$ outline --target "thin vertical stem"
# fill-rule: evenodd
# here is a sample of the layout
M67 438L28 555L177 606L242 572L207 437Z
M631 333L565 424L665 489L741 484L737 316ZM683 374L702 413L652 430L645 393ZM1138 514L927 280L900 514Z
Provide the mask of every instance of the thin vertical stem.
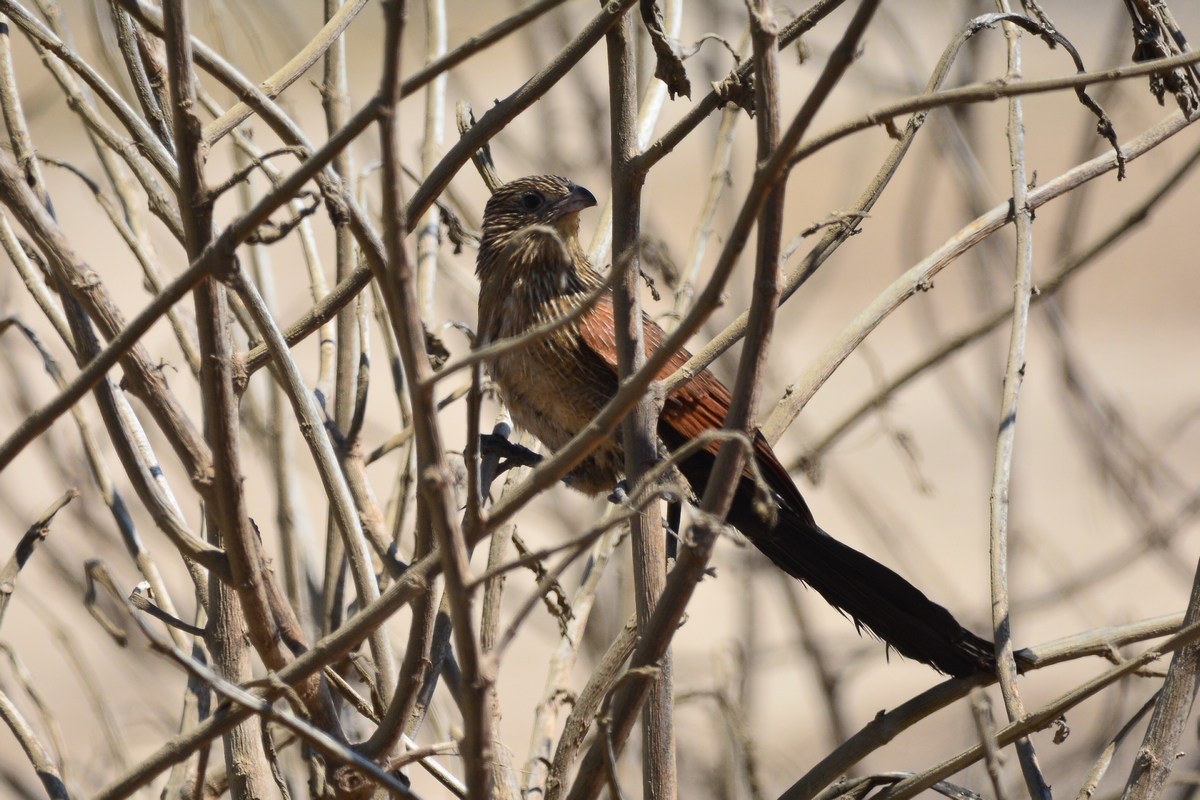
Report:
M613 247L616 258L628 263L613 291L619 377L620 381L642 368L646 359L643 341L643 317L639 301L641 189L645 178L632 161L637 153L637 85L632 13L627 13L606 35L609 69L612 196L613 200ZM657 665L659 672L647 697L642 726L643 738L642 766L644 793L647 798L672 798L677 794L670 655L667 651ZM631 518L635 605L639 629L642 633L665 585L666 561L665 538L659 504L653 503L648 511ZM621 427L628 485L638 485L644 473L658 458L657 422L661 409L653 389L641 398Z
M778 169L784 155L801 136L821 103L841 78L879 4L878 0L864 0L837 46L840 58L831 60L816 87L786 132L781 134L778 119L777 30L771 10L764 2L751 12L756 62L760 77L755 86L761 153L770 153L770 158L761 158L752 191L739 214L737 232L727 242L718 266L729 267L748 235L749 215L758 222L759 237L749 331L732 394L733 401L723 428L744 433L753 430L755 405L779 292L778 270L786 169ZM745 440L722 445L702 500L698 522L694 524L632 658L631 667L611 704L609 734L598 738L587 753L569 796L570 800L592 800L603 788L608 747L619 752L651 687L643 670L661 659L700 579L704 576L722 520L729 510L745 456ZM714 289L711 283L702 294Z
M472 597L465 585L469 571L468 551L461 528L456 521L452 478L446 459L433 396L432 369L424 349L424 332L421 324L415 272L404 245L407 222L401 190L402 171L400 152L400 70L405 3L399 0L384 3L386 26L384 44L385 60L380 89L381 106L380 115L383 185L383 243L387 264L371 259L370 264L381 290L410 383L420 500L427 510L440 553L463 680L463 735L462 751L469 797L483 800L491 796L494 724L490 714L495 675L483 671L472 619Z
M1008 547L1009 497L1019 395L1024 374L1032 280L1032 232L1033 212L1028 202L1022 103L1018 97L1009 99L1008 135L1016 242L1013 318L1003 386L999 429L997 437L990 502L990 553L993 623L999 683L1010 722L1022 718L1025 712L1016 683L1017 673L1013 652L1007 575ZM1026 736L1016 741L1016 749L1031 799L1050 800L1050 790L1041 771L1031 740ZM1020 28L1005 21L1004 29L1008 46L1008 80L1017 81L1021 76ZM997 0L998 10L1008 13L1007 0Z
M434 202L423 215L417 228L417 271L418 293L423 319L430 320L433 313L438 262L441 216L438 205ZM426 87L424 129L421 147L421 172L427 175L436 165L443 141L447 76L443 72ZM425 0L426 64L432 63L445 54L447 47L447 29L445 0Z
M201 359L200 379L206 437L214 455L213 492L205 509L210 541L225 545L234 579L232 587L209 581L210 620L206 638L219 675L235 683L250 678L251 664L246 642L246 633L269 668L278 669L292 661L271 615L259 541L251 529L243 491L236 396L233 389L228 309L224 287L209 275L200 282L194 292ZM201 144L192 61L187 7L183 4L169 4L163 13L177 160L180 167L179 201L188 256L192 259L205 248L213 236L213 200L204 182L205 153ZM269 768L253 721L235 727L223 739L225 761L235 796L263 796L270 790Z
M1200 684L1200 643L1191 643L1180 649L1174 654L1141 745L1138 750L1123 795L1123 800L1147 800L1160 797L1164 786L1179 752L1179 745ZM1198 566L1183 623L1185 627L1200 621L1200 566Z

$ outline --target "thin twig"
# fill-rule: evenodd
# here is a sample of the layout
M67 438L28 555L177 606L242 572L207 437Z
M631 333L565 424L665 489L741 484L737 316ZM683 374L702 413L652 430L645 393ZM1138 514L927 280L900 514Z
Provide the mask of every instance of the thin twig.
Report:
M643 337L643 317L639 297L641 265L640 247L643 175L632 163L638 149L637 122L637 60L633 41L634 19L629 13L606 33L610 111L611 236L615 259L631 262L612 286L613 315L618 381L622 381L645 365L646 353ZM656 674L643 707L641 766L643 793L646 797L675 797L678 793L672 694L673 690L671 654L669 648L658 658ZM653 610L662 593L666 574L666 540L657 501L630 520L634 597L639 633L644 634ZM626 480L638 483L659 454L657 429L662 397L650 390L635 402L620 429ZM610 750L606 762L616 794L615 759L610 748L621 749L623 734L614 742L606 725L601 727L601 737ZM608 227L602 218L596 234L603 239ZM595 246L589 255L594 263L601 257Z
M1005 202L974 220L898 278L875 300L860 312L856 320L833 341L797 383L796 388L782 399L763 428L768 441L774 441L791 423L819 388L842 362L883 319L908 299L927 288L935 275L980 241L1006 225L1011 213L1010 204ZM1111 153L1106 153L1075 167L1061 175L1030 190L1026 200L1031 211L1100 176L1117 168L1116 157ZM1128 164L1192 124L1180 114L1175 114L1120 147ZM686 368L690 374L692 368L686 366L666 381L668 388L676 384Z
M1023 108L1020 98L1009 98L1008 136L1016 251L1011 333L1003 383L990 498L990 548L991 602L998 681L1010 723L1026 714L1017 684L1017 670L1013 652L1008 581L1009 504L1019 396L1025 372L1030 300L1033 288L1033 212L1027 201L1028 191L1025 162L1025 137ZM1032 800L1051 800L1051 795L1032 742L1028 737L1021 737L1014 743L1028 790ZM1008 63L1006 82L1018 82L1021 78L1021 31L1014 23L1004 22ZM996 0L1000 11L1007 12L1007 0ZM1123 161L1117 152L1118 169L1123 169ZM985 752L994 745L990 740L985 743Z
M8 727L22 748L38 776L43 787L51 800L70 800L70 795L57 767L31 727L5 692L0 689L0 718Z
M6 610L16 588L16 583L21 570L32 556L34 551L50 532L49 526L56 513L80 495L77 489L72 488L68 490L49 506L30 526L25 533L18 541L11 556L0 569L0 624L2 624Z

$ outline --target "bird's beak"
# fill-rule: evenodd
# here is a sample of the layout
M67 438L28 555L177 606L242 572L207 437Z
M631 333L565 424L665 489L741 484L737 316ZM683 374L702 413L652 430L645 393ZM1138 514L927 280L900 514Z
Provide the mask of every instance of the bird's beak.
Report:
M583 187L571 183L571 189L567 195L555 203L555 210L557 217L580 211L597 205L596 199L590 191Z

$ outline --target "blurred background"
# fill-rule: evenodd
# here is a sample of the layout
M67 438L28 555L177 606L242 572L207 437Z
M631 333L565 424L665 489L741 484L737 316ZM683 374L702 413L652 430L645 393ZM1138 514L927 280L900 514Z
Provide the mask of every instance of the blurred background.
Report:
M1010 583L1013 637L1018 647L1184 609L1200 549L1200 281L1199 180L1187 177L1141 221L1034 306L1018 422L1011 500ZM931 366L824 445L827 435L904 371L1012 303L1014 232L1008 226L956 260L881 325L819 391L777 445L824 529L898 570L981 635L990 629L988 566L989 492L1009 327L1006 323ZM687 797L776 797L834 746L875 717L941 680L931 669L893 656L739 540L718 545L715 578L702 582L674 647L681 794ZM0 475L5 556L37 516L69 486L81 490L21 575L0 639L29 673L61 740L69 785L85 797L176 733L185 675L137 641L120 649L83 607L83 561L102 557L127 591L139 580L82 458L76 424L66 415ZM760 419L863 308L903 272L1011 194L1004 101L932 112L890 186L850 240L780 309ZM745 195L754 165L754 125L744 112L714 113L649 173L642 230L661 246L650 272L663 299L643 298L652 314L668 321L675 301L671 273L707 275ZM605 199L609 184L606 57L602 45L491 142L500 176L562 173ZM862 53L812 124L813 135L922 89L947 42L990 2L885 3L865 37ZM480 115L539 69L596 13L596 4L571 0L448 72L439 140L424 141L426 92L404 101L406 165L419 175L456 139L452 108L464 100ZM1033 274L1040 285L1134 212L1200 148L1200 135L1190 127L1129 165L1125 181L1111 171L1036 211ZM195 32L256 82L275 71L323 24L320 3L191 2ZM819 237L800 235L851 207L894 144L878 126L843 139L799 164L788 182L785 241L797 236L791 269ZM87 186L71 171L48 164L44 170L59 220L77 251L132 318L149 300L139 268ZM1069 712L1066 742L1035 736L1049 783L1075 793L1100 749L1160 684L1135 676ZM502 745L520 769L528 759L532 720L560 634L556 620L539 608L524 626L499 671ZM61 92L24 36L9 28L16 76L37 152L95 177L99 162ZM1039 186L1106 150L1094 117L1067 91L1024 98L1028 170ZM1133 37L1123 2L1045 2L1042 7L1092 71L1130 63ZM474 249L439 246L427 322L456 356L467 352L475 317ZM868 757L858 771L921 770L977 740L968 706L959 702ZM264 369L251 380L244 432L247 501L271 554L280 547L274 472L261 421L270 378ZM36 351L11 328L0 346L6 376L0 396L0 428L5 436L56 392ZM603 577L570 688L577 691L633 609L626 543ZM782 54L783 116L788 121L803 102L856 5L849 2ZM518 516L518 533L532 548L562 542L599 518L604 505L557 486ZM296 525L307 581L321 588L328 505L295 430ZM60 14L80 55L130 98L104 3L63 2ZM90 396L81 407L186 620L194 607L187 572L124 481ZM1091 88L1126 143L1177 110L1170 95L1160 107L1143 77ZM369 3L346 30L351 110L376 91L382 57L380 9ZM289 325L314 303L297 235L263 249L274 270L278 321ZM678 39L686 47L713 32L738 49L747 21L742 3L694 0L685 6ZM364 445L373 449L404 428L376 327ZM653 131L660 136L733 67L733 55L710 39L686 63L694 96L666 101ZM998 26L967 43L945 85L999 80L1005 74L1005 42ZM201 419L198 386L165 321L144 342L195 421ZM1020 683L1027 709L1035 709L1109 665L1094 657L1038 671ZM0 307L32 328L71 375L73 361L10 268L0 272ZM319 62L279 98L315 143L325 139ZM524 4L451 2L445 8L450 49ZM39 796L35 776L8 732L0 733L0 795ZM748 307L752 257L744 257L696 348ZM378 138L370 131L351 148L365 205L378 220ZM468 165L444 198L475 231L488 189ZM1071 75L1068 54L1023 37L1025 78ZM194 531L203 514L180 466L150 425L146 426ZM187 266L183 250L160 222L144 215L160 272L171 277ZM410 3L403 61L413 71L426 61L426 7ZM448 740L460 724L452 700L440 688L420 742ZM698 250L697 231L727 134L733 139L706 250ZM391 496L408 451L399 447L368 468L381 503ZM440 415L448 444L461 467L466 410L457 398ZM333 229L323 211L311 217L313 241L332 285ZM1119 792L1141 733L1137 728L1101 785L1101 795ZM17 668L5 663L0 683L27 715L38 719ZM535 592L536 575L518 570L507 582L506 614ZM292 350L308 382L318 383L317 335ZM236 169L227 139L210 153L209 179L217 183ZM1176 21L1193 38L1200 34L1200 7L1175 2ZM620 762L627 797L640 794L636 748ZM955 781L987 794L984 770L976 765ZM735 346L712 369L730 383L740 354ZM425 797L449 796L418 769L413 787ZM245 125L263 150L279 145L265 125ZM240 213L232 192L217 205L219 223ZM583 240L589 242L602 216L596 209L583 213ZM438 396L449 399L467 380L461 375L442 382ZM205 76L202 84L224 108L233 98ZM397 646L405 641L408 615L389 622ZM1183 757L1177 781L1200 770L1194 754ZM797 2L775 7L782 23L806 7ZM411 518L399 539L401 555L411 552ZM120 741L102 745L106 714ZM562 580L568 594L580 581L577 567ZM487 401L482 423L489 428L497 408ZM1015 758L1004 776L1019 791ZM646 56L641 79L649 86L653 60ZM1195 750L1195 731L1188 730L1181 750Z

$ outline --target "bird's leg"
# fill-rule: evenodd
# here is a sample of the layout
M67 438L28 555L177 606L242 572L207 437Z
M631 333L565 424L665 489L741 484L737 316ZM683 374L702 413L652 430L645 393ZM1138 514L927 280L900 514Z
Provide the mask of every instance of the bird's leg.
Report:
M543 457L537 453L500 435L494 434L480 434L480 446L482 455L498 455L503 459L497 468L497 476L509 469L522 466L529 467L534 467L541 463Z
M678 546L681 529L682 501L677 497L672 497L668 499L666 527L666 557L669 562L674 561L678 554Z
M668 504L667 509L667 518L665 522L666 546L666 556L668 563L677 557L678 543L681 528L682 506L682 500L677 493L668 491L664 496ZM613 490L607 498L610 503L620 505L629 503L628 488L628 481L623 479L616 484Z

